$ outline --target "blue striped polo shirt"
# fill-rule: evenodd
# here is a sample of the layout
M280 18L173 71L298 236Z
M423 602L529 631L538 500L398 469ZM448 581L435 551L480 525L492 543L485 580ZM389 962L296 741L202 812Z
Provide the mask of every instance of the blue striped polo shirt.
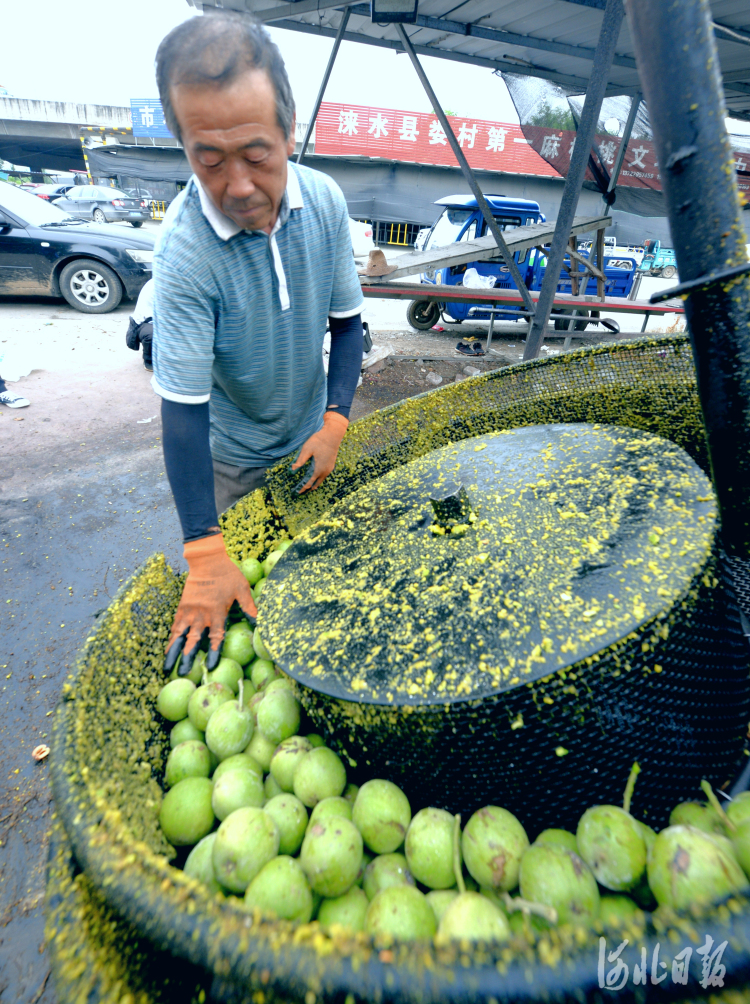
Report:
M327 317L351 317L363 311L363 297L353 258L346 202L337 184L323 173L289 163L286 191L273 233L244 231L216 209L195 176L170 210L168 224L158 242L153 264L155 287L152 387L164 399L193 405L210 401L211 452L215 460L242 467L267 467L295 450L321 428L328 394L322 352Z

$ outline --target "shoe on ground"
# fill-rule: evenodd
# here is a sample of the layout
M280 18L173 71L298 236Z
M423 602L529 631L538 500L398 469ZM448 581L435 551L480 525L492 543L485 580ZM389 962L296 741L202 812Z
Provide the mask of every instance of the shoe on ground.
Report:
M144 361L143 363L144 367L147 371L153 371L153 365Z
M479 341L475 341L472 346L472 353L477 356L483 356L487 354Z
M12 391L7 391L0 393L0 402L10 408L15 409L29 407L31 402L28 399L16 394Z

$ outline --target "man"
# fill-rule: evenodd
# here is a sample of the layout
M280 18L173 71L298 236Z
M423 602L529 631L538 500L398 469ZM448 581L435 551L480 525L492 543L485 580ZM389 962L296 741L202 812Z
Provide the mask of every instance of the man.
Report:
M22 408L30 406L30 401L22 396L16 394L12 391L8 390L7 386L1 376L0 379L0 403L10 408L15 409Z
M150 278L142 288L139 294L133 314L129 317L129 324L126 336L126 343L129 348L137 352L142 345L143 351L143 365L146 370L152 371L153 312L154 280Z
M169 228L160 239L154 259L155 302L152 386L162 398L163 445L166 467L182 526L189 572L170 636L166 666L171 670L185 647L180 672L187 673L204 633L210 637L209 669L218 662L226 615L235 600L249 618L257 614L248 584L226 553L216 514L263 483L267 469L297 449L296 469L312 460L312 474L301 490L315 489L334 468L362 361L362 295L353 260L346 204L338 187L326 175L287 163L294 149L294 102L281 56L262 26L245 15L221 12L183 22L162 41L157 54L157 79L167 124L182 143L194 174L176 206L170 207ZM332 328L328 380L323 370L322 347L327 317Z

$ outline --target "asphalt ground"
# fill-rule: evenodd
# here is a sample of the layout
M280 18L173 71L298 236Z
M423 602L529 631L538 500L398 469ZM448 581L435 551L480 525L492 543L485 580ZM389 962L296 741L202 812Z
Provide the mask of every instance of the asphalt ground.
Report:
M7 353L6 361L31 373L10 386L33 402L23 411L0 407L0 551L0 599L2 640L0 661L0 1000L23 1004L52 1004L56 1000L44 944L43 897L47 836L52 808L49 785L49 759L38 763L31 756L35 747L48 741L50 718L61 687L97 617L129 575L151 552L162 551L175 569L182 569L180 529L163 466L159 406L139 356L125 347L124 337L132 304L124 303L108 315L82 315L60 300L0 299L0 354ZM437 385L465 378L466 365L485 371L520 360L523 347L519 332L503 332L485 359L469 360L455 352L455 342L470 333L468 324L419 334L406 326L403 303L368 301L368 316L376 345L388 345L396 358L365 375L351 414L354 418ZM479 338L486 336L486 325L471 325ZM545 351L561 351L559 341Z
M0 406L0 454L3 458L0 482L0 632L0 1000L21 1004L52 1004L55 1000L44 943L44 871L51 806L48 761L34 762L32 750L49 741L50 721L61 687L91 629L120 586L149 554L161 550L175 569L184 569L179 525L163 466L159 401L153 393L139 355L124 346L130 303L106 315L82 315L60 300L7 299L0 301L0 348L13 364L32 371L9 387L32 400L30 408L13 410ZM433 387L437 376L442 383L465 378L464 367L475 362L458 356L455 360L408 358L366 374L354 400L353 418ZM475 364L482 371L507 364L505 359L493 357Z

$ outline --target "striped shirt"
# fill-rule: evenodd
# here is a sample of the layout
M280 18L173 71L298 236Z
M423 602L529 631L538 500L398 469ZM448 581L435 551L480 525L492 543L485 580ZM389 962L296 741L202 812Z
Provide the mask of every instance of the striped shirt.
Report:
M194 176L169 218L169 227L158 242L154 260L154 391L167 400L198 405L210 400L211 449L214 460L241 467L267 467L300 447L321 426L326 404L326 382L322 351L327 317L351 317L363 311L363 298L353 259L347 208L342 192L327 175L289 163L286 193L273 232L245 231L217 210Z

